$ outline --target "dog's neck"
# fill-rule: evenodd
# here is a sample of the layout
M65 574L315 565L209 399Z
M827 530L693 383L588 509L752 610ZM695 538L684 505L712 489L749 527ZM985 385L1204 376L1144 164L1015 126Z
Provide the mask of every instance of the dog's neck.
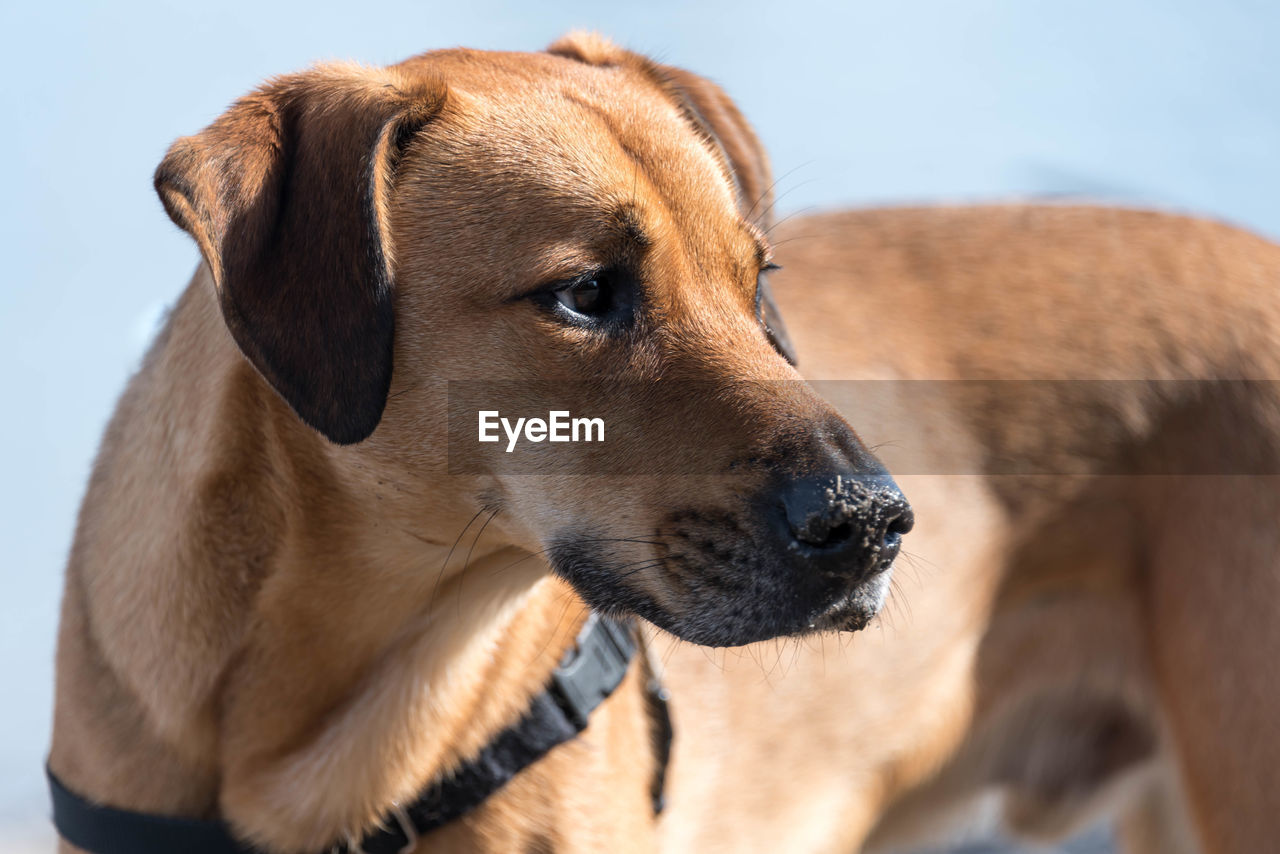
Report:
M218 315L211 284L202 270L188 289L113 417L90 485L69 564L59 642L58 685L51 767L74 791L120 807L194 817L221 815L253 840L282 848L318 849L380 817L391 802L410 800L423 783L482 746L491 735L518 717L571 640L581 609L538 561L508 550L477 551L466 574L441 575L449 544L434 545L387 522L361 476L342 467L325 441L300 424L237 352Z

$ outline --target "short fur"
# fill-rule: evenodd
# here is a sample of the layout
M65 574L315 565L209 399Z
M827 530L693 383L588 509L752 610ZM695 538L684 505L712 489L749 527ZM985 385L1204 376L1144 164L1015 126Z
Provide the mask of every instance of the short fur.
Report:
M879 630L709 651L650 630L670 690L677 733L665 814L655 821L648 794L654 757L638 670L597 712L584 736L550 753L473 814L423 839L419 851L842 851L883 848L927 836L979 793L998 787L1015 830L1052 837L1110 810L1131 852L1265 851L1279 830L1280 750L1271 662L1280 650L1280 526L1277 432L1280 398L1268 382L1280 370L1280 248L1229 227L1172 216L1081 207L914 209L809 216L768 232L772 185L763 151L735 107L714 84L579 34L538 55L440 51L383 70L332 65L272 81L169 153L155 179L166 208L206 258L116 409L94 468L66 575L51 767L72 790L125 809L218 818L270 852L317 851L365 830L516 718L573 638L587 594L597 606L637 609L679 637L715 642L805 634L785 606L799 581L740 544L757 531L741 496L814 461L823 442L864 452L841 415L895 468L919 520L906 545L916 576ZM660 426L635 451L652 476L624 478L449 473L445 380L578 379L586 370L650 385L652 397L622 401ZM642 272L647 300L642 330L622 344L555 323L518 296L530 283L562 281L606 257ZM1119 380L1042 386L944 383L921 405L906 380ZM757 274L773 246L784 269L757 308ZM894 381L805 387L787 360L793 348L808 379ZM686 382L717 385L719 397L691 397ZM816 628L861 625L862 611Z

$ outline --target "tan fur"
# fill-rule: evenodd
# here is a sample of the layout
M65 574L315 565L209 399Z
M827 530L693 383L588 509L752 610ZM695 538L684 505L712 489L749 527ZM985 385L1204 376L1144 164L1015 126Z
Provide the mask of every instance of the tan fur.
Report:
M756 273L771 242L783 267L774 288L809 380L1198 380L1274 377L1280 367L1280 248L1223 226L1163 215L1074 207L918 209L815 216L768 229L768 163L738 111L713 84L578 35L542 55L431 53L389 69L328 67L268 83L207 131L177 144L156 179L167 206L207 257L122 400L102 442L69 561L60 635L52 768L71 789L122 808L223 819L268 851L316 851L366 829L516 719L572 639L585 608L541 556L549 532L570 519L626 538L656 526L673 505L728 502L735 483L670 473L634 478L461 475L449 472L445 380L578 378L585 369L657 386L639 406L658 426L634 452L692 465L725 464L793 428L845 417L895 472L917 513L889 613L871 630L708 651L651 630L672 696L677 739L663 818L648 811L653 757L639 674L634 670L580 738L554 751L472 814L424 840L419 851L845 851L890 846L934 831L982 790L1002 789L1009 823L1027 835L1061 835L1087 817L1125 809L1124 837L1133 850L1262 851L1274 837L1280 751L1269 665L1279 648L1276 479L1258 476L1150 476L1164 460L1213 471L1276 470L1277 396L1265 385L1206 399L1201 386L1081 383L1066 397L946 384L802 385L759 327L752 303ZM304 327L363 309L361 291L320 320L289 312L350 255L302 223L265 217L260 202L280 174L335 224L362 215L313 173L273 171L295 132L303 162L370 164L369 230L343 229L375 243L395 284L394 376L371 436L320 406L302 414L347 436L335 445L304 424L274 389L291 368L244 316ZM538 316L514 297L531 283L567 278L605 254L642 265L659 309L651 335L626 354ZM354 334L329 341L335 384L352 363L376 377L380 359ZM679 617L688 578L649 570L630 581ZM676 380L722 383L728 400L689 399ZM1009 474L1009 461L1046 474Z

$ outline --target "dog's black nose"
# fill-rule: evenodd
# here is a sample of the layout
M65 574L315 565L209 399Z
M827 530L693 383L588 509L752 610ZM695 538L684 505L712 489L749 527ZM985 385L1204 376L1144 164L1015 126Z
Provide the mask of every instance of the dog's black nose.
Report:
M887 566L898 553L902 537L914 525L910 506L892 478L886 475L837 473L832 475L793 480L782 489L781 498L791 549L800 551L827 571L851 575L860 575Z

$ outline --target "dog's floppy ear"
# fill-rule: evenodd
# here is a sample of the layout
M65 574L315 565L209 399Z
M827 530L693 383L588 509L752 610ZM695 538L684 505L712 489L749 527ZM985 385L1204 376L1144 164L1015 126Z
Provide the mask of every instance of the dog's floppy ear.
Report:
M624 50L598 34L575 32L565 36L550 46L549 52L593 65L634 67L653 81L673 100L726 166L743 217L766 232L773 223L773 182L769 160L756 134L733 102L717 84L686 70L657 63L643 56ZM761 275L758 299L760 319L774 347L792 364L796 363L794 350L768 286L766 277Z
M201 133L176 141L157 170L154 184L171 219L195 238L213 274L225 323L245 356L305 422L337 444L350 444L366 438L379 423L390 385L393 363L393 258L387 223L390 190L395 166L412 134L439 110L444 98L443 85L403 84L392 72L349 66L330 66L276 79L242 99Z

